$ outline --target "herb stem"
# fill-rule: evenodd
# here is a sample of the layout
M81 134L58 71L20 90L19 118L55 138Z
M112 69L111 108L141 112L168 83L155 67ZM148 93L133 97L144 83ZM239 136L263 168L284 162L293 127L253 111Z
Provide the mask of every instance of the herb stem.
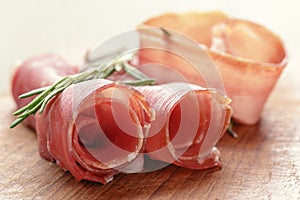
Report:
M238 137L238 134L233 130L233 126L234 124L232 120L232 118L229 124L227 129L227 133L233 137L235 139L239 138Z
M19 98L25 98L37 95L30 103L13 113L17 118L10 126L10 128L13 128L19 124L29 116L35 114L38 110L40 115L45 109L50 100L52 99L71 85L93 79L105 79L112 75L114 72L118 71L123 70L137 80L133 81L120 82L120 83L134 86L151 85L155 84L155 80L148 77L136 68L132 66L128 63L132 58L133 60L133 55L124 55L126 56L115 58L109 63L105 65L101 65L86 71L81 72L73 75L66 76L61 79L57 82L50 86L40 88L30 91L19 96Z

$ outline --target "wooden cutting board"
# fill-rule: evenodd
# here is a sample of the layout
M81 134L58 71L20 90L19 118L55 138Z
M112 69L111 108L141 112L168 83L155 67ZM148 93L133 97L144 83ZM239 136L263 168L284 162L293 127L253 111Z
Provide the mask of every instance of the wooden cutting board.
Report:
M37 140L33 131L21 125L12 130L9 129L9 125L13 120L12 113L15 108L13 101L8 93L0 95L0 171L1 175L0 182L0 199L128 199L300 199L300 96L298 87L300 80L296 78L291 78L297 71L290 70L285 73L265 107L260 123L253 126L235 126L234 130L239 134L239 139L234 139L226 134L219 143L218 148L220 149L223 166L221 170L194 171L170 165L163 169L145 174L117 175L114 181L106 185L103 185L85 181L77 182L69 173L62 170L56 165L48 162L39 157Z

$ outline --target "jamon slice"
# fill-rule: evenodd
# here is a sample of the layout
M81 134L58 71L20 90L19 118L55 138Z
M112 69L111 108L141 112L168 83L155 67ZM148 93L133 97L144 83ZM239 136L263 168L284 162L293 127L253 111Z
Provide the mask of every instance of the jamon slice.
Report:
M214 90L207 89L186 83L178 82L154 86L146 86L137 88L146 98L147 101L155 111L155 121L152 122L150 130L146 140L146 145L145 149L151 158L191 169L203 169L220 166L219 153L215 146L218 141L221 137L226 129L231 117L231 109L228 104L230 100L219 94Z
M223 21L228 18L224 13L217 11L212 12L189 12L180 14L174 13L166 13L156 17L151 18L147 20L140 26L141 28L145 27L156 27L170 29L178 31L195 40L199 43L210 47L212 41L211 38L211 27L216 24Z
M111 81L99 79L95 80L87 81L70 86L48 103L42 115L36 114L30 121L29 126L36 129L38 138L40 155L44 158L50 161L54 161L65 170L69 170L78 181L83 179L102 183L106 183L112 179L114 174L119 172L132 173L141 171L143 167L143 156L139 153L143 151L144 139L144 135L147 131L150 120L150 109L143 96L133 88L116 84ZM23 100L16 99L18 95L36 88L52 84L66 74L71 74L76 72L75 68L70 67L61 58L51 55L36 57L24 62L17 70L14 76L12 84L12 92L19 108L31 100L21 99Z
M68 88L60 95L48 105L42 115L37 116L37 132L39 140L41 155L48 160L54 160L63 168L70 171L77 180L82 179L104 183L111 181L114 174L120 172L131 173L140 172L143 168L143 155L138 153L143 152L144 135L147 130L147 126L150 121L149 114L149 108L140 93L133 89L123 85L119 85L107 80L92 80L73 85Z
M236 122L243 124L253 124L258 121L264 104L267 99L284 67L287 63L287 57L285 49L280 38L265 28L249 21L230 18L219 12L212 12L208 13L187 13L179 14L169 13L149 19L139 26L140 28L151 27L157 27L168 28L182 33L190 37L206 48L205 48L215 63L223 79L227 95L232 99L233 117ZM187 78L189 82L199 85L205 86L195 78L194 73L186 63L180 62L166 51L154 51L143 49L139 52L140 58L140 65L147 63L159 63L163 65L169 66L178 71ZM160 35L161 40L157 39L158 42L163 42L165 50L174 51L173 42L176 38L166 35ZM147 31L141 31L141 47L147 46L147 34L152 34Z
M228 95L233 101L232 105L234 112L235 121L242 124L253 124L259 121L261 112L266 101L282 71L287 63L287 55L284 47L279 37L274 34L270 31L263 27L250 21L235 19L229 19L212 27L212 45L210 48L209 53L221 72Z
M44 54L46 55L36 56L32 57L26 60L19 65L14 73L12 78L11 89L13 97L17 105L17 108L20 108L26 105L33 100L34 97L27 98L21 99L18 98L20 95L35 89L42 87L48 86L54 83L64 76L74 74L78 72L78 66L73 66L67 63L64 59L57 55L49 54ZM35 121L34 116L29 116L24 122L30 127L35 129Z

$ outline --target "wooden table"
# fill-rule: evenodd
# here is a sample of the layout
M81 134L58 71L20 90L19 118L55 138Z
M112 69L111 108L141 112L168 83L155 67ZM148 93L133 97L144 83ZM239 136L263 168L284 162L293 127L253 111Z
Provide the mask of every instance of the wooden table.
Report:
M252 126L237 126L233 128L239 135L239 139L233 139L229 135L225 135L218 145L221 152L221 157L224 167L220 170L195 171L177 167L171 165L161 170L145 174L117 175L114 181L106 185L97 184L85 181L77 182L69 173L62 170L56 165L48 162L39 157L36 135L32 131L23 126L19 126L12 130L8 128L13 119L12 114L15 105L8 93L1 95L0 102L0 125L0 171L1 175L0 184L0 199L99 199L300 199L300 96L298 87L300 81L295 74L300 74L300 69L288 67L266 105L259 124Z

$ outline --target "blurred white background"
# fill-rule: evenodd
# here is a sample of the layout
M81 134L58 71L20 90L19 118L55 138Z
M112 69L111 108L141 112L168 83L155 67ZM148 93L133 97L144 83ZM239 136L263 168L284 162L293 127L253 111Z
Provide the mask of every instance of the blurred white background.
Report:
M285 43L289 52L290 60L287 70L292 70L297 68L300 63L300 27L299 23L300 19L300 10L299 1L293 0L278 1L270 0L253 0L249 1L231 0L216 0L212 1L204 0L153 0L149 1L143 0L111 0L107 1L101 0L30 0L23 1L17 0L0 0L0 69L1 75L0 94L9 90L10 80L13 70L13 66L16 61L28 58L29 56L51 52L60 54L66 57L70 63L79 63L87 48L93 47L112 36L122 32L134 29L140 23L148 18L168 11L173 12L221 10L232 16L239 18L245 18L263 25L269 28L281 37Z

